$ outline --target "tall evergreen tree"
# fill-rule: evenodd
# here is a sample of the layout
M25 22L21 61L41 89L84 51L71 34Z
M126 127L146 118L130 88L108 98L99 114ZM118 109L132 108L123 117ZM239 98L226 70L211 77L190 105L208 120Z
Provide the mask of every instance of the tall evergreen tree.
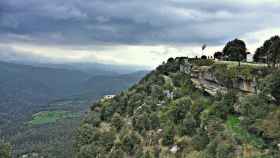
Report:
M274 36L269 39L265 41L263 45L257 49L253 57L253 59L255 62L259 62L266 63L269 65L275 66L279 60L279 47L280 37L278 36Z

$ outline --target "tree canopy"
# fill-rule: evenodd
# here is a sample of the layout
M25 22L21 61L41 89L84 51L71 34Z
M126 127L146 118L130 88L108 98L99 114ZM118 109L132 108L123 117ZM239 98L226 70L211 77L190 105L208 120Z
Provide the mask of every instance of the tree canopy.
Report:
M223 53L219 51L217 52L215 52L214 55L214 59L222 59L223 57Z
M223 51L224 57L226 60L235 61L240 61L238 62L246 60L247 56L247 52L246 52L247 50L246 45L244 41L238 39L234 39L234 40L228 42L224 48Z
M276 64L280 62L280 37L278 36L274 36L269 39L265 41L263 45L257 49L253 57L253 60L256 62L258 62L267 63L269 66L271 63L274 68Z

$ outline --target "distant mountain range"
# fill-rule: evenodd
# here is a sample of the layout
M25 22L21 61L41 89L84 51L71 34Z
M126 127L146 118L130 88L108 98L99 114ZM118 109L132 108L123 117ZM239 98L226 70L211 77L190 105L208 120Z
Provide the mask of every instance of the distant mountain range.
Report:
M129 87L143 77L147 72L135 67L119 66L91 63L76 63L60 64L21 62L6 62L0 61L0 138L5 137L14 145L14 154L21 154L32 151L36 149L43 149L44 153L54 153L58 149L51 148L55 145L61 151L72 152L71 140L74 129L79 124L81 117L78 117L60 120L59 122L34 126L27 124L33 118L34 114L44 111L49 111L50 114L53 111L68 111L78 116L88 110L90 105L104 95L109 94L115 94Z
M28 111L32 111L36 107L46 104L53 100L71 96L76 96L88 98L96 98L106 94L115 93L130 86L132 84L138 81L141 77L145 75L147 71L141 71L128 74L123 74L126 72L131 72L132 70L123 70L106 65L100 66L102 65L97 66L84 64L77 65L73 64L73 65L36 64L32 65L20 64L4 62L0 62L0 107L1 109L0 116L6 114L15 118L20 118L19 115L23 115ZM103 67L107 67L103 71Z
M1 60L4 62L12 63L16 64L33 66L38 67L52 68L59 69L76 70L81 71L87 73L91 75L103 75L122 74L126 74L136 72L136 71L149 70L150 68L142 66L122 65L105 64L92 62L63 62L59 63L49 62L43 62L19 60Z

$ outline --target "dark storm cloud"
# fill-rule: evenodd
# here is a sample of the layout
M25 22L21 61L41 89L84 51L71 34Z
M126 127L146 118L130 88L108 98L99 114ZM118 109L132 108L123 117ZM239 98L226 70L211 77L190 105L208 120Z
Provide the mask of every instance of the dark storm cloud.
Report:
M197 0L131 0L127 1L123 0L24 0L1 0L0 5L0 40L3 42L22 41L45 44L83 45L103 43L111 45L124 44L184 44L186 45L206 43L213 45L217 45L225 42L225 40L241 36L247 33L271 27L276 27L280 25L279 19L280 17L279 4L270 2L256 3L256 0L251 2L236 1L232 2L227 0L221 1Z

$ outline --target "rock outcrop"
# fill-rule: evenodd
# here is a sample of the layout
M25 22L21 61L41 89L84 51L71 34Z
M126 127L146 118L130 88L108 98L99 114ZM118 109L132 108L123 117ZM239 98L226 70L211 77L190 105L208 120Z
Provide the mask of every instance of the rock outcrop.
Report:
M210 71L211 66L202 66L198 67L193 67L191 73L192 80L195 85L199 88L202 88L207 92L212 95L218 94L216 93L218 92L225 93L227 90L227 85L220 80L218 78L214 73ZM239 90L245 93L256 93L257 91L257 83L255 78L251 80L247 79L244 79L246 78L242 76L238 76L236 79L232 80L232 88Z
M239 91L244 93L249 94L257 93L258 79L257 79L259 76L255 74L252 74L252 71L258 68L252 67L250 67L250 71L246 74L242 73L237 73L235 74L230 78L228 74L222 74L225 73L232 73L233 69L227 68L228 65L224 64L219 64L220 68L223 67L222 69L224 71L219 72L221 70L217 70L213 65L209 66L195 66L191 65L188 61L185 61L185 64L180 66L180 71L191 75L191 78L196 87L202 89L211 95L215 95L219 92L222 93L226 93L228 88L239 90ZM249 67L243 67L237 68L237 65L235 70L240 69L240 71L245 70L246 73L248 68ZM263 74L263 71L258 73ZM263 70L258 70L261 71ZM249 75L250 77L247 76Z

